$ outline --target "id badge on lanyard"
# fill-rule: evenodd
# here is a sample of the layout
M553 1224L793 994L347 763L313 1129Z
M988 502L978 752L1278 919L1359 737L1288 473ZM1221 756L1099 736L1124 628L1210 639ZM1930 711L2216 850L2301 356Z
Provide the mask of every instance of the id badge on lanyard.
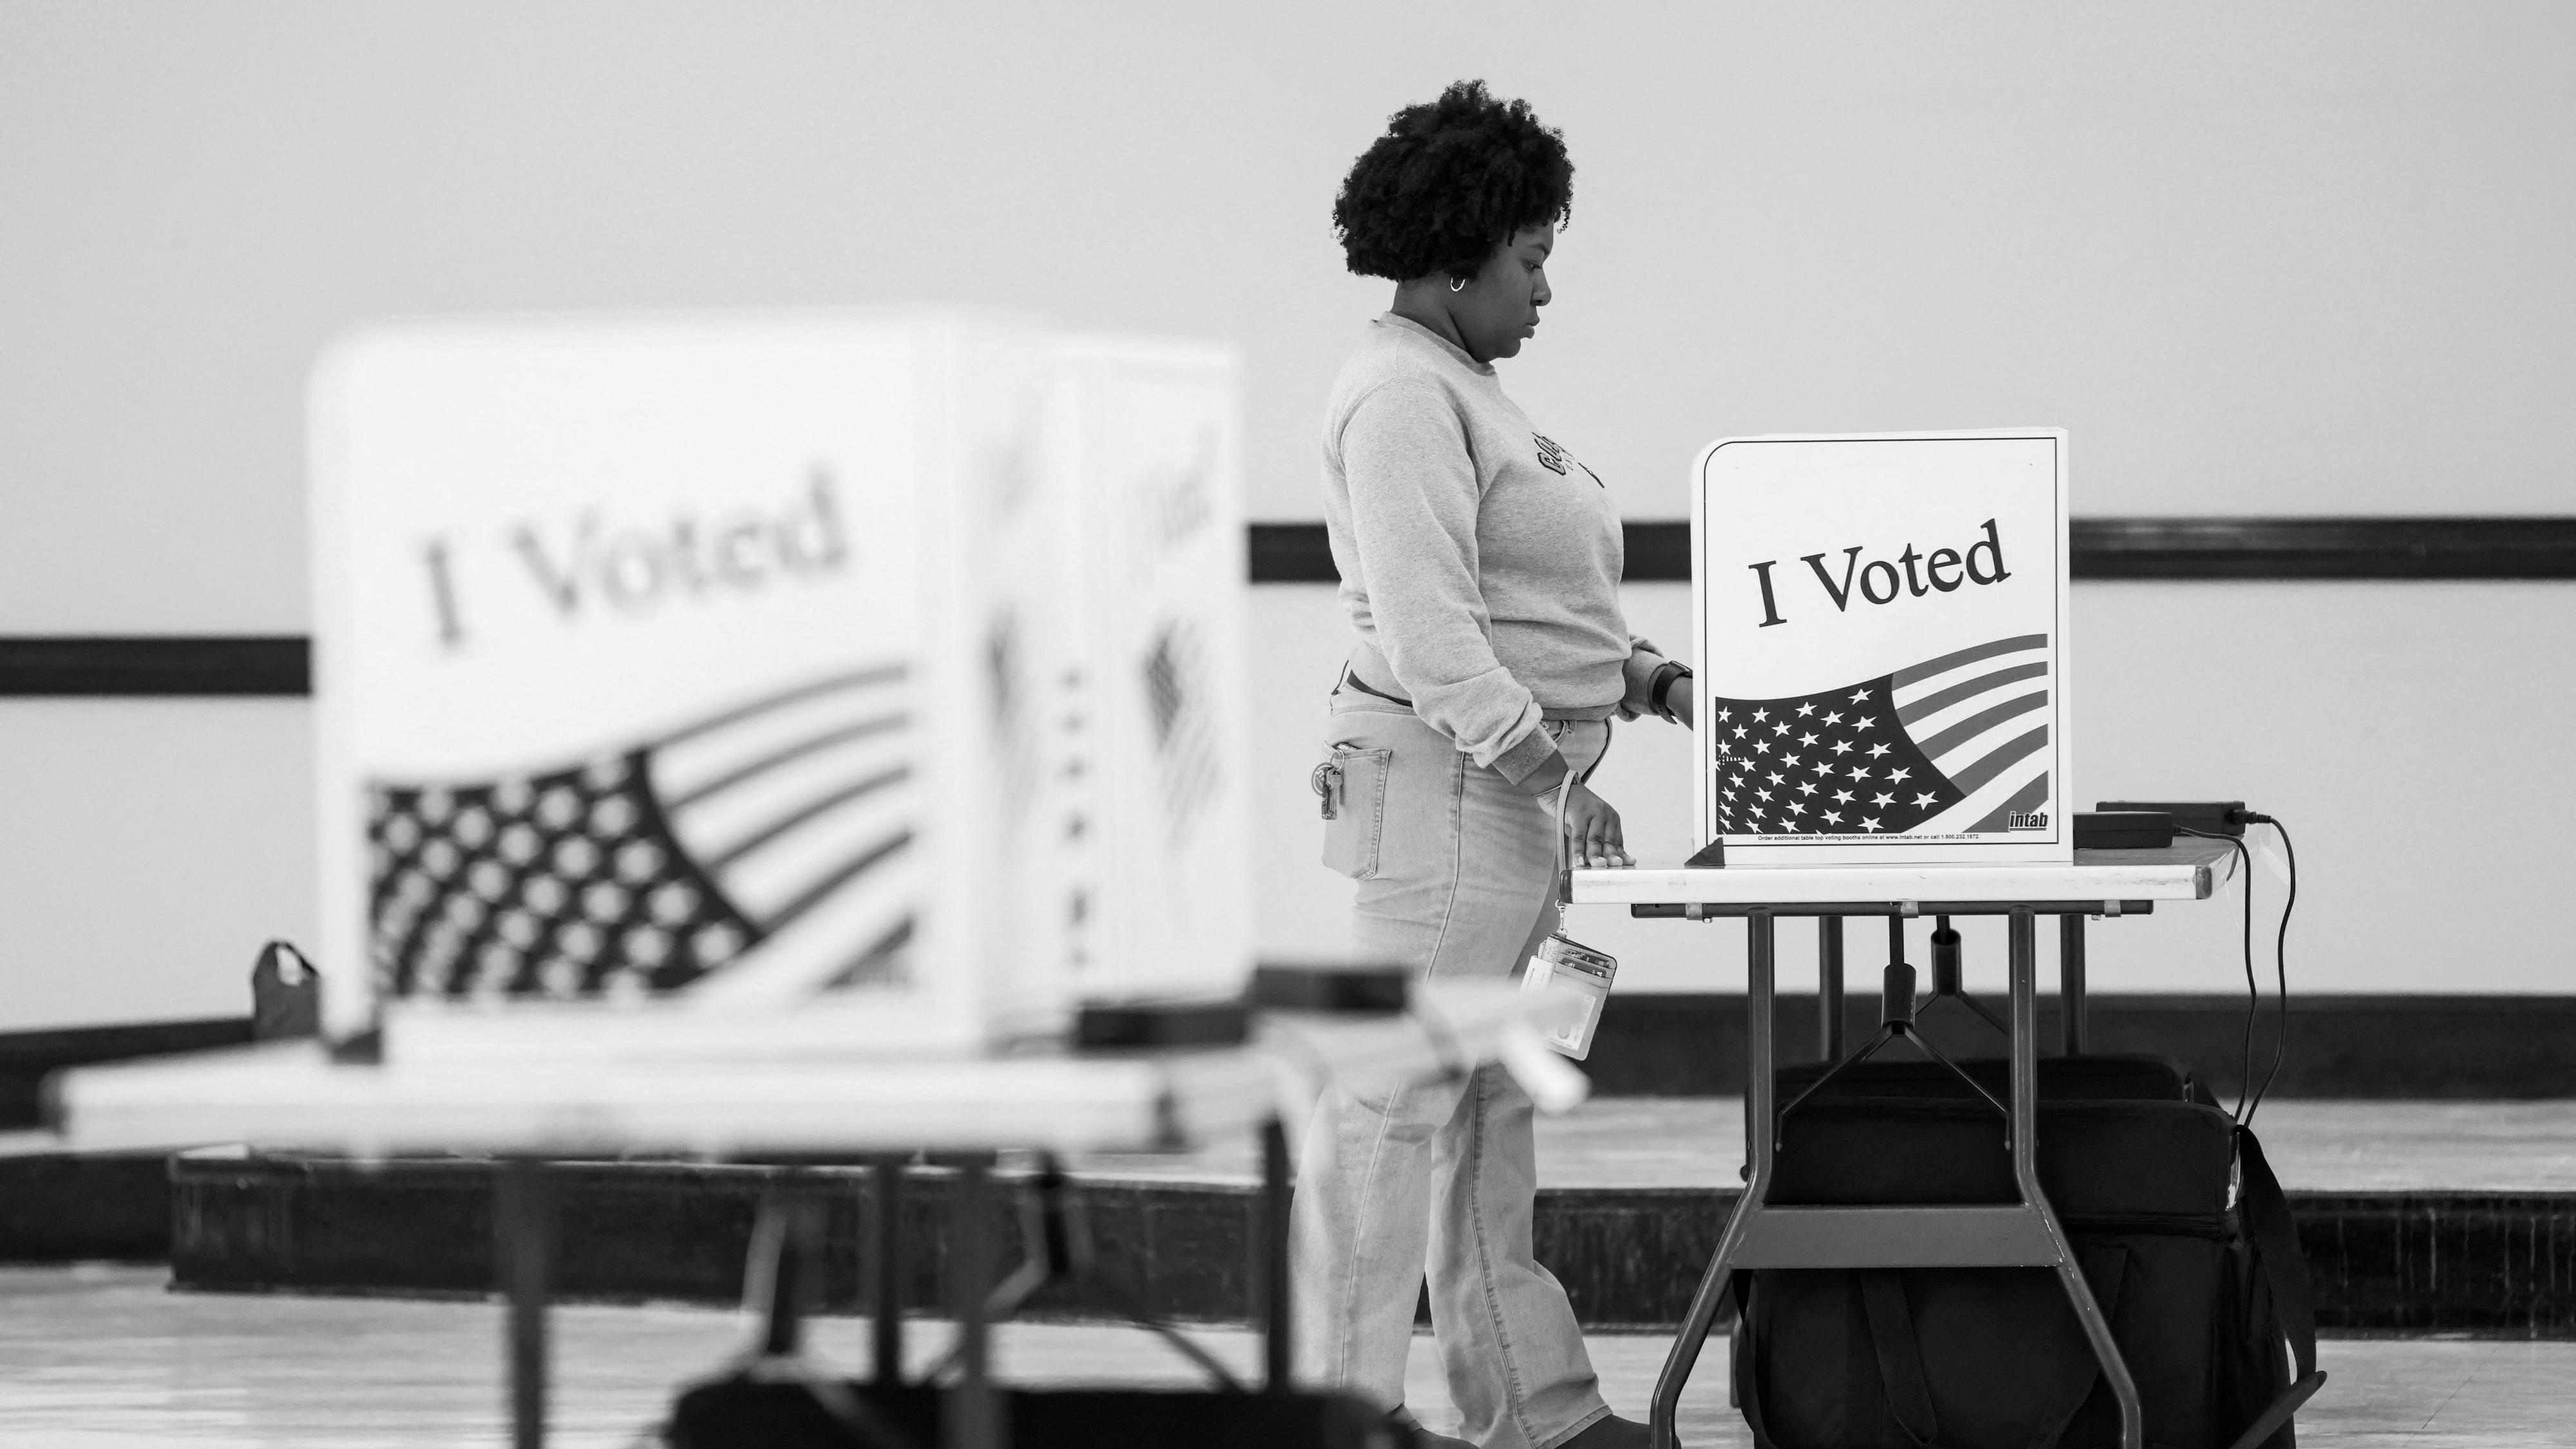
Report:
M1574 941L1559 926L1528 960L1521 989L1548 999L1538 1025L1543 1042L1554 1051L1578 1061L1586 1059L1617 970L1615 958ZM1559 865L1558 881L1564 881L1567 856L1563 820L1575 778L1570 772L1559 790L1554 817Z

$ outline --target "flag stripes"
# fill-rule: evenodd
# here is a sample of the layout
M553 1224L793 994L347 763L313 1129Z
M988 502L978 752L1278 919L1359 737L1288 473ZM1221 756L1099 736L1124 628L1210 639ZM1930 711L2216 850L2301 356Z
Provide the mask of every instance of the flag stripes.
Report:
M733 966L788 926L832 903L823 950L840 956L848 979L886 979L900 970L899 950L910 935L910 885L899 868L912 841L904 667L882 664L827 677L692 722L641 748L492 781L379 782L370 789L371 915L375 971L388 995L571 997L681 989Z
M1949 653L1897 671L1892 679L1897 688L1906 688L1924 679L1977 662L2005 654L2047 647L2047 637L2044 633L2005 638Z
M1984 734L1999 724L2043 707L2047 701L2046 691L2040 691L1996 704L1946 727L1921 742L1926 754L1938 760L1950 755L1963 744Z
M1909 725L1963 700L2024 680L2045 677L2048 668L2043 661L2015 666L1960 683L1921 697L1901 706L1898 712L1900 722Z

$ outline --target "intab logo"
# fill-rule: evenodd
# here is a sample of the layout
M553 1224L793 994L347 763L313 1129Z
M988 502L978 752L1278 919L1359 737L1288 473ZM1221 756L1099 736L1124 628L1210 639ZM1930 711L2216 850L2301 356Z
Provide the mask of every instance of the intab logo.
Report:
M2014 811L2008 813L2006 828L2010 830L2044 830L2048 828L2050 819L2048 812L2043 811L2033 812Z

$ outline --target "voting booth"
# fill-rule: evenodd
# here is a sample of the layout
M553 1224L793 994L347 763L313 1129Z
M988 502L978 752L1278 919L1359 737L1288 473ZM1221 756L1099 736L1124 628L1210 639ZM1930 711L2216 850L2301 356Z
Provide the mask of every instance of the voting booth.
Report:
M1056 464L1071 480L1050 494L1060 514L1059 547L1075 572L1057 624L1072 626L1060 653L1074 733L1063 782L1073 796L1065 858L1077 873L1058 903L1078 994L1114 998L1232 993L1250 967L1250 818L1245 729L1245 572L1234 364L1223 353L1169 344L1077 337L1057 342Z
M1239 701L1241 611L1233 363L1210 349L1063 338L1032 328L933 314L422 324L372 332L335 350L313 397L315 649L326 1030L340 1040L383 1027L385 1050L588 1051L951 1050L1059 1028L1088 995L1231 993L1248 967Z
M1693 473L1694 598L1698 651L1696 823L1701 841L1722 840L1730 863L2069 862L2073 823L2064 802L2069 759L2066 435L2058 429L1909 434L1772 436L1720 440L1702 452Z

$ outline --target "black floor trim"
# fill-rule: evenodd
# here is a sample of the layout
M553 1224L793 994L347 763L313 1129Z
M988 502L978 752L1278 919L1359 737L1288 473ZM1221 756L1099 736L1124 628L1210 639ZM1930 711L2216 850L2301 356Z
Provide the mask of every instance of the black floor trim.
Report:
M2576 1055L2565 1044L2576 1031L2576 997L2556 995L2320 995L2292 997L2289 1044L2272 1096L2392 1100L2484 1100L2576 1097ZM1747 1008L1741 995L1627 993L1610 998L1585 1067L1598 1095L1700 1097L1742 1094ZM2149 1054L2173 1058L2216 1093L2231 1097L2240 1086L2245 997L2226 994L2096 994L2089 1001L2090 1049L2103 1054ZM1784 1063L1815 1056L1817 1002L1812 994L1779 997L1775 1046ZM1990 1055L1997 1038L1954 1005L1927 1010L1922 1023L1937 1044L1956 1051ZM1855 990L1845 1000L1844 1040L1856 1047L1878 1026L1877 994ZM2037 1005L2043 1051L2054 1052L2059 1039L2057 997L2044 994ZM2267 998L2258 1027L2257 1071L2269 1064L2275 1016ZM2001 998L1986 997L1983 1004L2000 1012Z
M493 1280L492 1164L455 1160L359 1165L335 1159L185 1157L173 1163L172 1278L181 1289L451 1295L488 1292ZM2576 1194L2291 1193L2323 1328L2344 1333L2437 1332L2512 1339L2576 1339ZM739 1302L744 1254L758 1201L773 1187L816 1193L826 1208L823 1296L829 1311L861 1311L859 1252L865 1169L632 1162L561 1167L561 1293L573 1300ZM1535 1220L1535 1253L1564 1284L1587 1329L1668 1331L1677 1323L1736 1193L1713 1188L1541 1190ZM1186 1322L1245 1322L1258 1195L1249 1185L1086 1180L1076 1192L1100 1256L1097 1273L1163 1315ZM907 1304L937 1313L947 1296L947 1181L923 1174L906 1193ZM1114 1317L1113 1295L1079 1286L1042 1293L1029 1316L1063 1320ZM1019 1260L1017 1214L1004 1214L1004 1262Z

